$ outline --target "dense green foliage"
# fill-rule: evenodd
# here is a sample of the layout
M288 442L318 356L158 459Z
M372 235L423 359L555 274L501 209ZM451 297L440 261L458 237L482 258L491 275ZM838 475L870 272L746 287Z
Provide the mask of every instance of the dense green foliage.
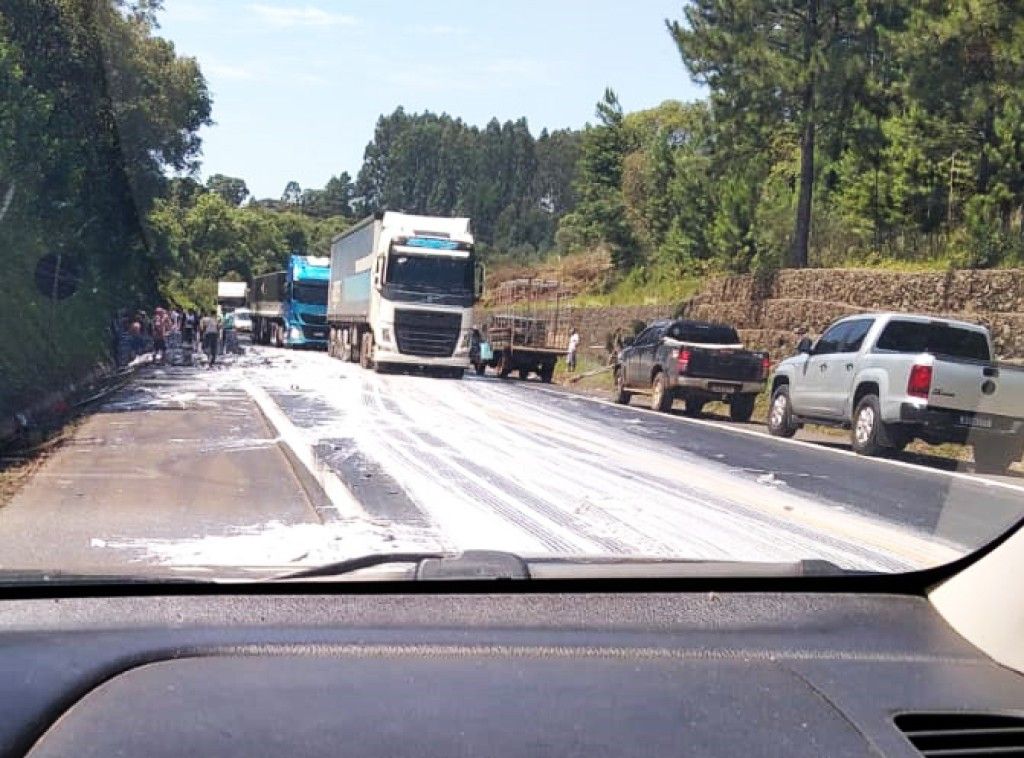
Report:
M524 119L502 124L495 119L480 129L444 114L408 114L400 107L395 112L378 120L372 142L366 148L364 161L355 186L360 211L393 210L434 215L464 215L472 218L475 233L483 248L493 248L521 256L545 252L552 247L557 219L575 205L573 179L580 134L570 131L542 132L534 139Z
M114 309L153 298L161 265L147 243L142 221L166 187L166 171L192 171L198 152L197 128L210 120L210 100L196 61L176 56L173 45L152 35L153 0L6 0L0 7L0 243L4 264L0 293L4 314L0 343L0 408L5 408L22 394L80 374L110 344L104 330ZM46 255L74 275L75 295L52 301L36 288L37 268Z
M708 101L683 105L672 101L649 111L623 115L612 92L598 104L598 124L585 130L577 179L580 207L562 219L557 237L563 250L606 244L619 268L653 285L660 278L713 270L743 272L792 265L996 266L1024 264L1024 4L982 0L696 0L684 8L685 21L667 23L689 74L709 89Z

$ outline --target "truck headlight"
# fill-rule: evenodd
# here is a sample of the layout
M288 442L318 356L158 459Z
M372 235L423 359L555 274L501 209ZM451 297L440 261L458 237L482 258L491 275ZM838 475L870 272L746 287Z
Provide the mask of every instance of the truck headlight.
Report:
M291 339L303 339L303 334L302 330L298 327L292 326L289 331L289 335Z
M391 329L387 327L383 327L381 330L381 344L390 344L393 342Z

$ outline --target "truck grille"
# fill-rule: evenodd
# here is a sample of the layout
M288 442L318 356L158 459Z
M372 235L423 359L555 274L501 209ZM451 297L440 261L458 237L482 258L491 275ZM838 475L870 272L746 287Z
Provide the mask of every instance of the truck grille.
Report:
M410 310L395 310L395 334L400 354L424 357L451 357L455 351L461 328L461 314Z
M326 340L327 334L326 327L303 326L302 331L305 339L310 340Z
M320 326L326 325L326 315L320 315L307 313L303 313L299 316L303 323Z

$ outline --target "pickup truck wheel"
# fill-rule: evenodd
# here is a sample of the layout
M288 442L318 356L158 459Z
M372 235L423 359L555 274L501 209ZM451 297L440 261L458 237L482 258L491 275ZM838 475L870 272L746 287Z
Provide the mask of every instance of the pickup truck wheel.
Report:
M1004 474L1009 468L1020 456L1020 450L1013 441L996 438L977 439L973 446L975 468L978 473L997 474Z
M851 437L853 450L859 454L869 456L877 456L889 451L880 409L880 405L877 396L869 393L861 399L854 412L852 420Z
M624 372L621 367L617 367L614 372L615 386L615 395L614 399L616 403L625 405L629 404L633 394L626 390Z
M790 438L796 434L797 428L793 421L788 385L783 385L777 388L772 397L772 402L768 419L768 429L770 434L777 437Z
M755 407L756 399L756 395L737 395L732 398L729 407L731 420L735 422L749 422L752 417Z
M674 398L663 372L658 372L652 380L651 409L661 412L667 412L671 410Z
M485 374L487 366L485 363L475 363L474 366L475 373L479 376L483 376Z

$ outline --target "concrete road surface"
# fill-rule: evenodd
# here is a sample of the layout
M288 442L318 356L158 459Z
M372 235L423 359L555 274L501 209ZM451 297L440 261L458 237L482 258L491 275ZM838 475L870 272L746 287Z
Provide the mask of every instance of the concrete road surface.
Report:
M217 368L144 369L134 384L105 404L0 515L0 551L3 567L119 571L276 571L380 551L491 548L527 555L628 556L754 561L827 560L847 568L901 571L949 561L999 534L1024 514L1024 487L1012 479L1000 481L891 461L870 460L821 446L777 440L724 424L661 415L575 396L535 383L466 376L462 381L372 373L317 353L255 348Z

